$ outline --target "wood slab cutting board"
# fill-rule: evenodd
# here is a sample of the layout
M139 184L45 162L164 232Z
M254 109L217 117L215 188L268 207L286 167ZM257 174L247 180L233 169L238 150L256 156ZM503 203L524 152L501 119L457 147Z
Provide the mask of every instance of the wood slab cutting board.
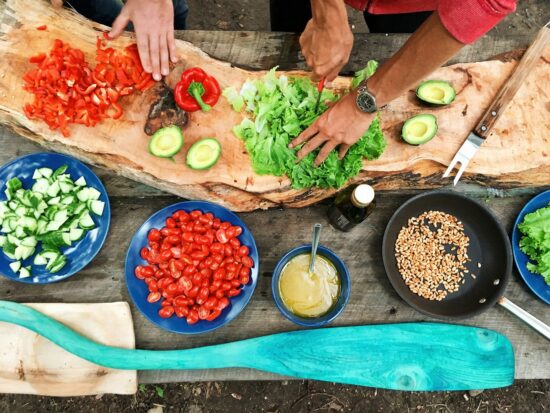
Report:
M78 396L108 393L121 394L134 394L137 390L137 372L133 370L116 370L102 367L84 360L64 350L43 337L27 329L11 324L0 322L0 393L20 393L53 396ZM94 341L107 345L131 349L136 348L132 318L128 303L122 302L93 304L64 304L60 303L27 305L57 320Z
M0 120L21 135L54 150L67 153L125 176L188 198L216 201L234 210L243 211L280 206L302 207L332 195L333 191L317 189L293 191L287 178L255 175L243 144L231 134L231 128L242 120L243 114L234 113L223 97L210 113L191 113L189 125L185 129L185 146L174 162L153 157L147 151L148 136L142 131L150 105L156 100L160 88L156 87L143 94L128 97L121 101L125 111L122 120L104 122L93 129L73 124L71 138L63 138L60 133L50 131L45 124L27 119L22 112L23 104L32 98L22 88L22 75L31 68L27 58L37 53L49 51L54 39L59 38L84 51L90 64L94 62L96 36L105 28L67 10L54 10L46 0L1 0L0 8ZM457 91L457 98L449 107L423 108L416 99L412 90L393 102L382 116L382 124L388 143L387 151L376 161L365 161L363 170L357 180L368 181L378 189L421 188L438 187L451 182L441 178L442 172L505 80L517 64L516 58L474 63L459 64L439 69L430 78L452 81ZM499 121L495 130L470 164L464 180L499 187L542 185L550 181L550 50L548 49L519 91L511 105ZM228 63L217 61L187 42L177 41L181 61L165 82L173 87L185 67L200 66L216 77L223 88L232 85L239 87L246 79L261 76L264 72L252 72L233 67ZM403 120L419 113L433 113L438 117L439 131L437 138L420 147L406 145L399 137ZM184 165L184 155L193 142L206 136L215 136L221 141L223 148L222 158L210 171L192 171ZM122 47L134 40L129 34L114 42L115 47ZM337 90L349 87L349 78L339 78L335 83ZM47 24L47 31L37 31L36 27ZM303 72L288 72L297 75L307 75Z

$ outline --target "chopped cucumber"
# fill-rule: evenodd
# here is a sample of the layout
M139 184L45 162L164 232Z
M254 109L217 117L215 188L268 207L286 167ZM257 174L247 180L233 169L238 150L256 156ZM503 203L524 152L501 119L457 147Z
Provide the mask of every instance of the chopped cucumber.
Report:
M102 216L104 210L105 204L103 201L96 200L92 200L90 203L89 210L90 208L91 212L95 214L95 215Z
M85 212L81 217L79 221L79 225L81 229L88 230L92 230L95 226L95 224L93 220L88 212Z
M75 182L74 181L75 185L84 187L87 184L85 178L83 177L78 178Z
M70 232L69 233L70 240L73 242L79 241L84 235L84 230L79 228L71 228Z
M15 177L6 182L4 191L8 200L0 202L0 248L7 257L14 261L9 266L21 277L30 277L32 270L31 266L23 267L22 261L31 258L34 254L33 265L45 265L47 271L54 273L60 271L67 263L67 259L61 250L83 239L88 231L96 226L91 214L99 216L103 215L106 202L99 200L101 194L97 189L87 186L86 178L80 177L74 182L65 164L54 170L46 167L35 169L32 178L34 182L29 189L25 189L21 180ZM35 255L36 249L41 247L42 251Z
M36 255L32 264L41 266L43 265L47 265L48 261L47 260L44 256L43 253L40 253Z
M22 265L21 261L16 261L9 264L10 269L15 273L17 273L20 269Z
M53 170L49 168L40 168L38 171L40 172L41 176L45 178L49 178L52 176L53 172Z
M25 268L21 268L19 274L19 278L27 278L31 276L31 268L29 267L23 267Z

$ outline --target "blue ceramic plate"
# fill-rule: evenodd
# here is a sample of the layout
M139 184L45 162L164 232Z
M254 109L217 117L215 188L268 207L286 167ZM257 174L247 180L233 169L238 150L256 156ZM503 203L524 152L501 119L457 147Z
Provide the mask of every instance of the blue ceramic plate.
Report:
M539 209L548 206L550 202L550 190L542 193L536 196L527 203L521 211L516 220L512 235L512 243L513 253L517 269L524 280L531 290L542 300L548 304L550 304L550 286L547 285L541 275L531 273L526 266L529 261L527 255L522 252L519 247L519 242L522 236L518 228L518 226L523 220L526 215Z
M101 194L99 199L105 203L104 213L101 217L92 214L96 227L92 230L87 232L83 239L69 247L61 249L67 259L67 263L58 273L52 274L45 270L44 266L33 266L33 277L21 278L9 268L9 263L13 261L0 252L0 273L13 280L31 284L45 284L63 280L73 275L81 270L93 260L103 246L109 230L111 213L107 193L101 181L88 167L79 161L66 155L51 153L35 153L15 159L0 168L0 201L6 201L6 196L4 192L6 181L17 176L22 181L24 189L29 189L34 182L32 176L36 168L48 167L54 170L64 165L68 166L67 172L74 181L83 175L88 186L97 189ZM23 266L31 265L34 259L34 255L23 262ZM42 249L38 247L36 253Z
M186 201L169 206L152 215L138 230L131 241L126 260L125 270L127 286L133 302L145 317L158 326L169 331L182 334L196 334L211 331L221 327L231 321L243 310L250 300L256 286L259 272L259 258L257 246L251 232L239 217L224 207L206 201ZM241 294L230 299L231 305L224 309L221 315L213 321L202 320L190 326L185 319L174 316L168 319L161 318L158 313L161 307L161 301L151 304L146 301L149 291L144 281L135 277L134 272L137 265L147 265L146 261L141 258L140 250L148 244L147 235L151 229L164 227L166 219L179 210L190 211L199 210L205 213L211 212L214 216L220 219L242 227L244 232L238 237L241 243L249 247L251 257L255 264L251 271L249 284L243 287Z

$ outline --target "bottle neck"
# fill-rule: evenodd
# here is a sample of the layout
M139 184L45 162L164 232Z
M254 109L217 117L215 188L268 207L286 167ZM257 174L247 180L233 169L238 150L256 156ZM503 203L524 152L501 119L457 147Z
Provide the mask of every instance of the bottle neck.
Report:
M359 188L362 186L357 186L353 191L351 195L351 202L355 207L360 208L366 208L371 204L374 199L374 193L370 194L371 193L365 194L365 188ZM368 190L373 192L370 186ZM358 191L364 191L360 194L358 194Z

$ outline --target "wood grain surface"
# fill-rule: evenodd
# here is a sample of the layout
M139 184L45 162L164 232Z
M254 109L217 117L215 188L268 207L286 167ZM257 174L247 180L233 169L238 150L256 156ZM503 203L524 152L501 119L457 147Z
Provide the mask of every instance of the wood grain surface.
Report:
M525 52L520 61L512 73L498 91L493 100L474 129L476 134L481 138L485 139L489 136L508 106L514 98L517 92L522 86L525 80L531 73L545 52L546 48L550 46L550 23L549 23L541 29L529 47Z
M113 214L112 226L106 244L93 263L76 276L55 285L36 286L24 285L0 277L0 298L18 302L106 302L130 300L124 281L124 260L131 236L150 215L163 207L179 201L177 197L138 181L127 179L107 169L93 168L106 186L110 197ZM240 316L226 327L210 334L191 337L168 333L149 323L132 305L137 347L152 349L179 349L220 343L298 329L278 312L271 298L271 273L278 258L289 249L308 240L314 222L325 222L326 205L322 203L304 209L259 211L240 215L255 235L261 255L261 275L252 300ZM418 191L413 186L378 193L378 206L374 213L361 227L345 235L325 226L322 243L334 250L342 257L350 269L353 285L350 300L345 310L332 325L341 326L430 320L405 304L392 289L384 272L381 260L382 234L389 219L397 207ZM285 69L305 68L295 34L274 33L186 31L177 33L179 37L191 42L216 58L255 69L264 69L277 65ZM550 352L547 341L503 309L496 307L481 315L465 320L465 324L486 327L503 333L511 340L515 351L517 379L550 378ZM457 190L487 202L510 234L514 219L522 207L535 193L549 188L550 179L537 186L494 189L490 186L495 183L488 177L474 176L473 180L486 186L460 183ZM282 379L281 376L245 369L221 369L188 371L147 371L139 374L139 381L144 383L186 381ZM382 60L388 58L407 39L406 35L364 35L355 35L354 51L348 70L360 69L371 58ZM455 63L486 59L513 49L527 47L531 39L524 36L505 36L483 37L457 55ZM506 291L506 296L544 321L550 324L550 313L547 306L535 297L525 285L516 271ZM0 165L24 154L45 150L40 146L12 132L11 125L0 126ZM4 0L0 8L8 3Z
M137 374L135 370L116 370L99 366L69 353L45 338L25 328L0 321L0 393L19 393L54 396L78 396L108 393L121 394L134 394L137 390ZM73 329L83 335L99 343L130 349L135 347L133 324L128 303L116 302L114 303L79 304L61 304L57 303L43 304L34 303L29 306Z
M22 113L23 103L30 98L21 88L21 75L31 67L27 60L35 52L48 50L56 36L83 50L90 60L95 51L95 39L101 27L67 11L54 11L45 0L4 0L0 5L0 50L4 57L0 63L0 120L23 136L55 150L68 153L126 176L184 197L212 200L239 211L280 206L302 207L332 195L332 191L315 189L296 191L291 188L288 179L254 174L242 143L232 135L231 129L245 115L233 113L223 99L210 113L192 113L190 125L185 129L186 141L183 154L196 139L206 136L216 136L223 144L223 154L220 162L208 172L193 171L183 165L183 155L176 157L176 163L152 157L146 150L148 138L142 131L147 108L155 99L155 89L147 93L130 97L123 103L126 110L123 120L107 121L92 129L75 124L71 138L65 140L41 123L28 120ZM365 163L358 180L368 181L379 189L439 187L446 183L441 177L441 173L516 64L515 60L495 61L459 64L438 70L432 77L452 81L459 95L453 104L443 108L428 108L420 106L411 91L393 102L382 117L384 131L388 140L388 148L379 160ZM486 143L469 166L467 180L502 187L540 185L548 182L550 159L546 149L549 143L546 131L550 126L549 111L545 94L550 87L550 50L547 50L505 113ZM260 76L261 72L246 71L212 58L190 43L178 42L178 49L182 62L165 81L172 86L184 68L196 65L202 66L219 79L222 87L233 85L239 87L245 79ZM402 122L409 117L424 112L437 114L440 127L438 137L422 147L407 146L399 138ZM255 42L248 39L247 47L257 47L253 55L265 55L264 64L276 53L276 43L259 43L260 37ZM347 88L349 80L341 77L335 84L338 89ZM119 48L133 40L126 35L114 44ZM47 23L48 31L36 32L36 26ZM248 55L247 48L241 48L241 60L245 62ZM230 48L234 55L239 48L238 43ZM262 60L251 58L250 63L255 64Z

